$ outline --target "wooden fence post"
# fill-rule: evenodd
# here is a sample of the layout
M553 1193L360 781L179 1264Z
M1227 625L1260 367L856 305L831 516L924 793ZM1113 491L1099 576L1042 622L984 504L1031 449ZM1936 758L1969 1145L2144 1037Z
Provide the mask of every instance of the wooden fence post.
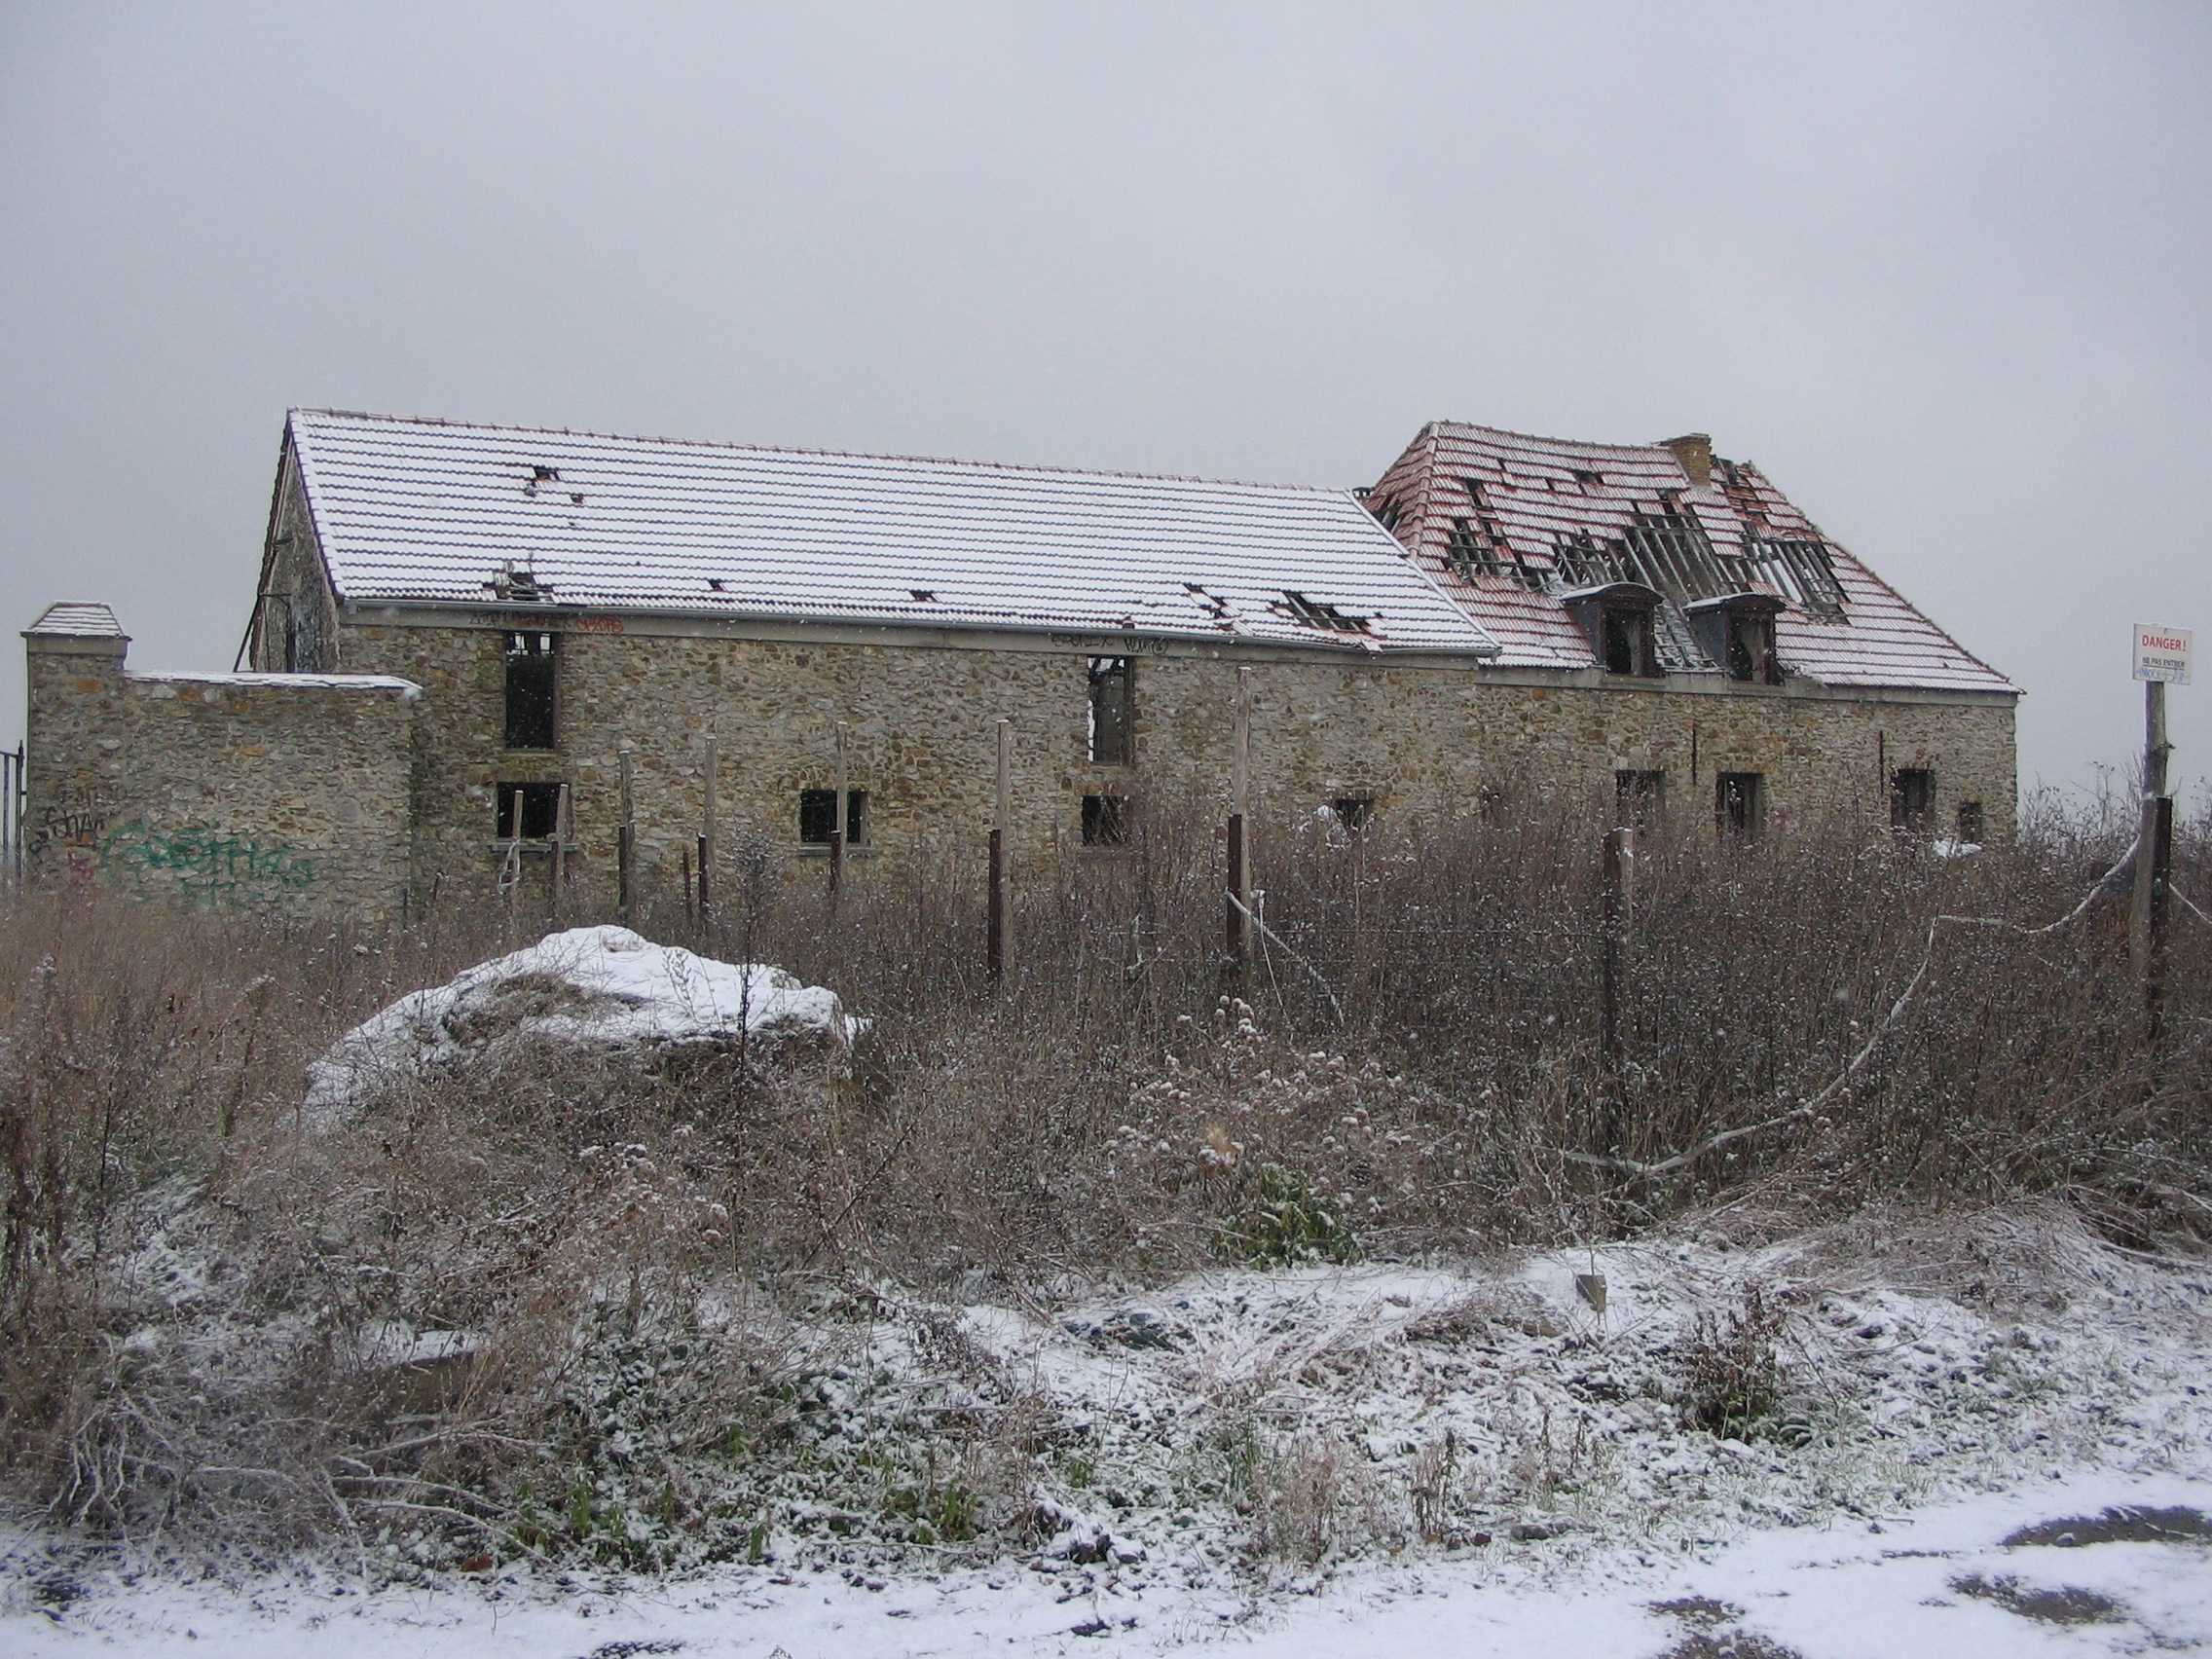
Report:
M1604 838L1602 863L1601 895L1600 1078L1601 1107L1596 1153L1607 1157L1618 1152L1624 1129L1620 1075L1622 1048L1620 1037L1620 1007L1624 953L1633 934L1635 829L1623 825L1610 830Z
M2142 984L2148 1041L2156 1049L2162 1036L2163 977L2172 843L2172 800L2166 793L2168 752L2164 681L2146 682L2146 741L2143 764L2143 797L2140 811L2130 932L2131 956Z
M1633 928L1634 852L1636 836L1635 829L1623 826L1609 831L1604 840L1602 872L1602 930L1603 963L1601 996L1601 1051L1608 1070L1617 1069L1620 1052L1618 1011L1623 953Z
M498 886L498 895L511 920L515 894L520 885L521 866L520 852L523 828L524 793L518 787L511 794L510 831L504 852Z
M992 980L1004 980L1011 967L1011 921L1009 913L1007 861L1011 812L1012 720L1002 718L997 721L997 767L993 826L989 832L989 884L987 913L986 969Z
M632 752L625 746L618 754L620 817L617 830L617 879L618 910L626 924L631 918L634 900L634 857L635 851Z
M713 903L712 890L712 870L715 849L719 757L717 736L711 733L706 741L703 829L697 839L698 872L698 914L702 924L711 919Z
M835 727L835 756L833 779L833 809L830 847L829 893L833 907L841 887L844 865L844 854L848 831L847 790L847 756L848 725L840 720Z
M1238 667L1234 719L1232 806L1228 829L1228 902L1226 906L1225 931L1229 962L1240 970L1248 960L1251 933L1252 881L1248 851L1250 791L1249 760L1251 713L1249 668Z
M553 904L557 914L564 902L568 877L567 849L570 833L571 801L570 785L564 781L558 786L551 865L551 889Z

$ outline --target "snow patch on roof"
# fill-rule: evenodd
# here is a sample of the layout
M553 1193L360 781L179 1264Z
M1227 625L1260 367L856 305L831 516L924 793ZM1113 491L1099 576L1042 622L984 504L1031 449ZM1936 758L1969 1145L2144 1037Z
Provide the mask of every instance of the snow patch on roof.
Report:
M341 597L350 604L423 603L513 609L530 605L738 619L766 617L940 627L1061 629L1359 650L1493 653L1497 645L1383 532L1349 492L953 461L812 452L295 410L288 426L322 550ZM1287 596L1295 592L1369 620L1357 640L1303 619Z

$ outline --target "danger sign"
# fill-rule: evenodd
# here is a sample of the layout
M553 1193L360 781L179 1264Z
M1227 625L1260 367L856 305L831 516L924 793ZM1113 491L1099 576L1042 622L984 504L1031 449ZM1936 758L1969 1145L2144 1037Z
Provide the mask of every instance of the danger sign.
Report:
M2194 635L2192 630L2137 623L2133 627L2134 648L2134 679L2189 684Z

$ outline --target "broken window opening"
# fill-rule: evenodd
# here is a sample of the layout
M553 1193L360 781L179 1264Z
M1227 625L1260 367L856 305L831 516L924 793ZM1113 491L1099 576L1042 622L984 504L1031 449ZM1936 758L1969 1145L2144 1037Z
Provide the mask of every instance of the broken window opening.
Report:
M1900 768L1893 771L1891 787L1891 814L1893 830L1910 835L1918 836L1927 834L1932 825L1935 794L1935 778L1932 770L1924 768Z
M1083 798L1082 840L1086 846L1123 846L1128 844L1133 827L1133 816L1128 796L1090 793Z
M550 841L556 833L561 784L557 782L504 783L496 785L496 838L499 840ZM521 804L521 819L518 838L514 807L519 793Z
M1603 474L1595 470L1577 469L1572 473L1577 486L1586 492L1594 492L1603 488L1604 481Z
M1347 795L1333 798L1330 804L1330 811L1338 825L1346 830L1355 833L1365 830L1373 821L1376 801L1372 795Z
M807 789L799 791L798 807L799 839L803 846L830 846L835 826L836 792L832 789ZM850 788L846 793L845 846L852 847L867 844L867 792Z
M556 698L555 637L550 632L508 632L505 641L505 747L511 750L549 750L556 747Z
M1088 659L1088 753L1090 762L1100 764L1129 764L1133 759L1133 710L1131 659L1124 656L1098 656Z
M1783 679L1775 648L1774 619L1766 615L1731 614L1726 617L1726 671L1730 679L1741 682L1767 684L1781 684Z
M1664 770L1617 769L1614 774L1616 786L1616 824L1621 827L1641 830L1655 827L1664 811L1666 774Z
M1294 616L1305 625L1335 632L1365 633L1369 628L1370 618L1346 611L1334 605L1310 599L1299 592L1285 589L1285 599Z
M1606 672L1624 675L1633 675L1642 673L1641 625L1647 621L1647 614L1617 607L1605 607L1601 611L1602 652Z
M1459 517L1452 519L1452 527L1447 538L1447 555L1458 574L1469 579L1480 573L1495 573L1496 567L1467 518Z
M1746 843L1757 840L1762 833L1765 810L1762 774L1748 772L1719 772L1715 778L1715 826L1723 840Z
M1960 842L1978 846L1984 843L1985 820L1983 804L1979 801L1964 801L1958 806L1956 815L1957 838Z
M1395 535L1402 516L1402 506L1396 498L1387 496L1368 503L1370 512L1383 529Z

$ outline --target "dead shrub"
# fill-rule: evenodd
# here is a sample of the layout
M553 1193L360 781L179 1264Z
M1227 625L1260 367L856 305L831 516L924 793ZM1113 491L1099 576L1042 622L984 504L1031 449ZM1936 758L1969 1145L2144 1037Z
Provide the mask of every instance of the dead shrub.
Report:
M1687 1421L1721 1438L1750 1439L1761 1434L1771 1424L1784 1398L1785 1378L1777 1344L1789 1322L1789 1310L1756 1282L1746 1285L1741 1307L1716 1316L1711 1309L1700 1310L1686 1346L1682 1409Z

